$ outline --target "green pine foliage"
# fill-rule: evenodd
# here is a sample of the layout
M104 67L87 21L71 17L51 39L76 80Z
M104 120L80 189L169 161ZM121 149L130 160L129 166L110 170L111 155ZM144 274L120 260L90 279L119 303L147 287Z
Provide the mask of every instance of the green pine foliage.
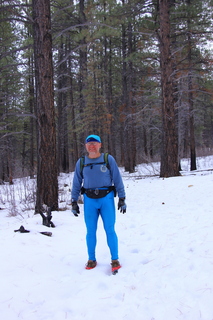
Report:
M158 0L136 0L82 1L59 0L51 2L54 70L55 102L57 126L59 165L59 171L73 170L76 160L84 151L83 141L86 135L92 133L101 134L104 150L112 153L120 165L124 165L126 170L133 171L137 163L160 159L162 126L161 107L162 102L161 71L159 45L159 33ZM12 1L1 1L0 10L0 23L1 31L0 56L0 149L5 151L0 161L6 169L8 162L13 163L10 170L16 176L23 172L28 174L36 161L34 97L34 75L31 1ZM192 92L195 139L198 152L212 151L212 53L210 45L212 41L212 1L197 1L193 0L179 1L173 0L170 15L171 23L171 49L173 65L174 89L177 116L176 123L179 140L180 157L189 156L190 151L189 110L189 78L192 86ZM9 170L0 171L0 179L5 178Z

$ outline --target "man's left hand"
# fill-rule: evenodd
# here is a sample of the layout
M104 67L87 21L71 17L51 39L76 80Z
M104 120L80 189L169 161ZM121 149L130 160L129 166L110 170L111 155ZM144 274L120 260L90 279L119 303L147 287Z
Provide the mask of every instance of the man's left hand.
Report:
M124 213L122 214L126 213L126 209L127 207L125 202L125 198L119 198L118 205L118 211L120 208L120 212Z

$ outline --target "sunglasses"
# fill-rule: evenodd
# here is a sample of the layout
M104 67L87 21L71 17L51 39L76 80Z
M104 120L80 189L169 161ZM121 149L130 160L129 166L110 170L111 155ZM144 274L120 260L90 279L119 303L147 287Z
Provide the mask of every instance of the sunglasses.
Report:
M96 142L94 141L92 142L88 142L85 144L90 145L96 145L100 142Z

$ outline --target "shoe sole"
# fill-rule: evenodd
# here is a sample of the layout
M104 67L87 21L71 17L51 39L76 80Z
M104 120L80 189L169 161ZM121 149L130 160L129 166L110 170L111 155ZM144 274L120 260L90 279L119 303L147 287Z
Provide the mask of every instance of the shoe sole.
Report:
M122 267L120 266L116 266L118 267L113 267L112 270L112 272L114 272L120 269Z
M97 266L97 262L96 265L93 267L87 267L86 265L85 269L87 270L91 270L93 269Z

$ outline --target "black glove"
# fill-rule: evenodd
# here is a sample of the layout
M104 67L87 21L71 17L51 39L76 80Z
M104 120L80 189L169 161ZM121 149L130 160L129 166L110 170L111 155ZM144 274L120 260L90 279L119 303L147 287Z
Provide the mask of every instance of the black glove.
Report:
M127 207L125 203L125 198L119 198L118 205L118 211L120 208L120 212L125 213L126 213L126 207Z
M79 207L76 201L73 201L72 204L72 212L77 218L78 216L78 215L80 212Z

